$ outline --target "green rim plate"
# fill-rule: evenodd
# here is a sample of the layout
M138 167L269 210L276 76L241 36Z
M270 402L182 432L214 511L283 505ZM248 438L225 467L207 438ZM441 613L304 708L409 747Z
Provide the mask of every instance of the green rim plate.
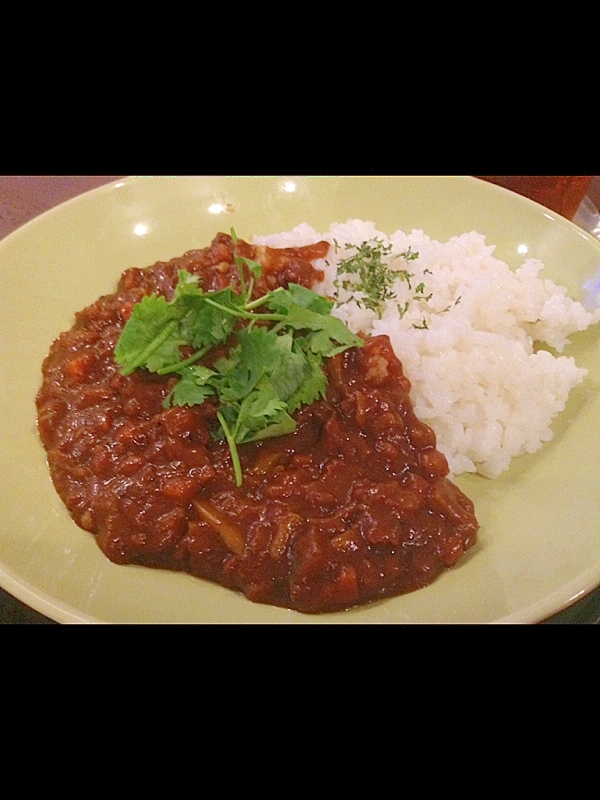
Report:
M474 229L483 233L500 258L516 268L526 256L540 258L546 265L545 275L567 286L572 297L582 299L584 283L600 270L600 243L570 222L522 197L469 176L289 177L132 177L86 193L38 217L0 242L1 318L0 447L0 586L33 608L58 622L155 623L442 623L536 622L562 610L600 584L600 376L597 328L575 337L567 352L590 371L586 381L572 392L566 411L554 424L555 438L536 454L515 459L509 471L493 482L470 474L457 479L462 489L474 500L481 526L478 544L452 569L424 590L349 611L315 617L249 602L244 597L191 576L109 563L91 536L74 525L52 487L43 449L37 436L34 399L40 383L42 361L56 335L72 326L75 312L114 289L123 269L143 267L207 245L216 233L234 227L241 238L287 230L304 221L323 231L333 222L356 218L371 220L383 231L421 229L440 241Z

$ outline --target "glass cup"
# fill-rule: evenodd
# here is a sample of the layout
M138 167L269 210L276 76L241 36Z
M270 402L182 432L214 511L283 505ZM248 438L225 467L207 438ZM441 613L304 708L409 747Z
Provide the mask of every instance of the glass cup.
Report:
M575 223L598 239L600 239L600 213L592 200L587 195L583 200L576 214L573 219Z
M531 199L571 220L574 218L586 194L594 176L494 176L478 176L477 177L504 187Z

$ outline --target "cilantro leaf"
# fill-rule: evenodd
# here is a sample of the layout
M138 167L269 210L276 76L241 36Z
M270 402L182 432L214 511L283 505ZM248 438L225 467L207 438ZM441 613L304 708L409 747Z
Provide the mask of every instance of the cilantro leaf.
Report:
M286 410L286 404L277 396L277 392L268 380L264 380L249 393L241 403L225 405L216 413L230 450L237 486L242 484L242 472L237 444L260 440L293 432L296 427L296 423Z
M162 296L152 295L145 297L135 305L116 346L114 355L124 374L128 374L141 367L162 374L177 371L188 363L184 358L180 348L186 344L200 351L226 341L233 331L239 311L239 299L230 287L219 292L205 293L198 285L198 277L180 269L178 282L171 302ZM219 304L218 308L213 305L217 300ZM205 352L200 352L197 357L201 357Z
M180 310L177 305L168 303L164 297L153 294L145 297L134 306L132 313L123 330L115 349L114 358L120 366L123 374L129 374L139 367L144 366L149 358L176 332L179 320Z
M221 377L217 381L221 400L225 402L235 402L244 398L256 385L264 375L267 368L269 356L268 331L263 328L244 329L238 332L238 345L227 358L221 359L215 366Z
M280 398L276 390L268 379L263 379L244 399L240 405L234 432L236 442L241 443L268 436L266 432L271 425L275 424L279 426L284 421L291 426L291 430L295 430L295 421L287 414L285 401Z
M342 350L352 346L362 346L363 340L352 332L340 319L330 316L324 316L306 308L296 305L292 305L285 319L284 324L296 330L306 330L322 333L317 338L313 338L311 345L312 352L319 352L323 355L328 357Z
M268 438L272 438L294 432L296 428L296 422L283 408L270 422L267 416L267 427L262 427L251 436L246 437L243 441L246 442L258 441Z
M231 334L236 323L236 317L226 310L236 312L239 308L239 301L230 286L226 289L219 292L195 295L190 303L190 312L182 319L181 330L182 334L192 346L199 349L208 346L212 346L225 341ZM206 302L207 296L224 308L217 308L213 305Z
M177 303L181 300L190 297L195 297L204 294L199 286L199 276L190 273L186 270L178 270L178 282L175 289L172 301L173 303Z
M304 352L296 346L292 333L277 334L274 330L263 327L241 329L238 334L239 345L230 352L228 357L219 361L215 366L220 376L215 382L218 386L221 399L226 402L234 402L245 397L264 377L268 377L280 398L286 401L310 375L310 369Z
M293 305L302 307L323 315L329 315L334 305L334 303L326 298L317 294L311 290L297 284L289 283L287 289L280 288L268 294L265 303L269 308L276 312L285 313L289 311Z
M147 356L144 365L147 370L154 373L163 371L166 364L170 366L170 372L174 365L180 366L183 359L183 356L180 348L187 344L187 339L178 333L178 327L175 328L168 337L151 355Z
M306 360L308 371L307 376L287 400L288 412L292 413L303 405L308 405L315 402L320 398L325 398L328 382L322 367L322 358L309 350L306 353Z
M185 366L181 371L181 378L163 403L163 406L168 408L171 404L179 406L202 404L209 397L215 394L215 389L210 383L215 374L213 371L201 365Z
M296 340L290 332L285 334L276 335L272 352L273 358L268 370L270 380L281 398L287 401L310 375L310 368L307 362L306 355L296 344Z

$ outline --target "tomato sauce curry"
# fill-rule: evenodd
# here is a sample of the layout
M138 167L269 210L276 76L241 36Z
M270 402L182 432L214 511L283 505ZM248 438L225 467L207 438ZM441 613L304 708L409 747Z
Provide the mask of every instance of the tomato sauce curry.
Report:
M216 409L210 398L200 405L165 408L163 404L178 377L153 375L142 368L123 376L113 356L116 344L135 303L152 293L171 298L182 268L197 276L206 292L237 284L232 237L220 233L208 247L144 269L131 268L123 273L115 293L101 298L77 315L73 328L55 340L43 365L43 383L37 397L38 424L53 483L76 524L93 535L104 554L113 562L184 571L242 593L250 600L317 614L339 610L423 588L456 562L475 541L478 527L472 502L448 479L448 461L437 449L434 431L416 418L409 396L410 384L386 336L377 336L326 361L327 396L297 411L295 432L238 447L244 483L235 485L229 447L214 437ZM238 242L238 251L264 265L254 289L255 296L291 282L311 288L324 277L312 262L327 255L327 242L300 248L272 249Z

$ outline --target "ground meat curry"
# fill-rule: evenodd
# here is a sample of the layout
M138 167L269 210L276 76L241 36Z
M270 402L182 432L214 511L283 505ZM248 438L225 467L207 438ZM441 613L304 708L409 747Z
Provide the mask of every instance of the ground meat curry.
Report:
M236 486L227 444L214 438L216 406L209 400L197 406L163 407L177 377L152 374L141 368L124 376L114 358L116 344L134 305L151 292L171 298L181 269L197 276L206 292L237 284L232 237L220 233L209 247L151 267L124 271L115 293L101 298L76 316L74 327L55 340L43 365L43 383L37 397L38 425L54 485L77 525L94 535L100 548L112 562L184 571L243 593L252 601L282 606L308 613L334 611L422 588L455 563L475 541L478 527L472 502L448 479L447 459L437 450L434 431L415 417L409 396L410 384L386 336L377 336L326 361L327 395L295 412L295 432L239 446L244 481ZM238 242L238 251L264 265L254 295L292 283L312 288L323 276L312 264L328 252L324 242L302 248L271 249Z

